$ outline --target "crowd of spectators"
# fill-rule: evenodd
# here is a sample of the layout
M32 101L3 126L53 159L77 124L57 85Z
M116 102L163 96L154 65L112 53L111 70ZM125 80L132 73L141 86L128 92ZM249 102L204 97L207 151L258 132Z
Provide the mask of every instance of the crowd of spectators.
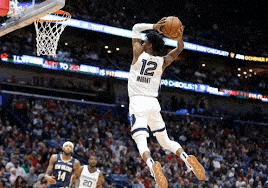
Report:
M47 167L49 158L51 154L59 152L63 142L69 139L75 143L74 157L80 160L82 164L86 163L89 155L93 153L97 155L98 161L98 168L103 171L106 180L105 187L156 187L155 182L150 175L149 170L140 157L137 149L130 135L127 117L119 118L115 109L110 107L91 105L31 97L26 98L21 96L9 95L7 101L10 101L10 107L6 102L1 111L0 130L0 165L1 169L0 178L0 187L42 187L46 187L46 182L43 175ZM173 154L162 150L153 137L149 137L149 145L153 158L161 162L165 173L169 181L170 187L178 188L199 187L254 188L268 187L268 181L267 176L268 172L267 163L268 158L267 147L267 139L268 129L264 126L242 125L236 122L205 118L200 118L188 116L178 116L167 114L163 114L170 137L180 142L188 154L196 155L206 169L207 180L203 183L199 182L191 172L187 173L187 169L183 162Z
M247 75L244 75L243 70L239 71L234 67L228 70L224 69L218 70L208 67L209 65L200 66L200 63L188 63L194 59L191 59L186 58L173 63L174 65L167 69L165 75L164 73L163 78L172 79L181 81L194 83L207 84L214 87L248 91L257 91L262 93L267 91L268 85L266 78L255 73L255 71L250 72L246 69ZM75 47L77 48L59 45L58 55L55 57L43 57L50 60L73 63L76 64L87 64L100 67L107 69L120 69L126 71L130 70L129 69L130 56L125 56L120 53L111 55L104 51L100 50L97 52L85 46ZM4 53L21 55L26 54L35 56L34 45L31 38L32 38L31 32L23 30L17 30L13 37L6 36L2 37L0 41L1 48L0 49L0 53ZM218 61L214 58L210 58L207 63L209 64L213 61ZM200 60L194 60L198 62Z
M238 23L236 19L230 19L228 24L224 28L221 24L225 23L213 23L207 19L204 20L203 16L212 19L212 15L224 5L218 5L211 3L206 6L191 0L187 0L179 2L173 1L165 5L166 9L162 9L163 4L146 1L141 1L137 2L128 0L124 1L115 0L111 1L99 0L101 1L89 0L80 0L76 1L67 1L64 9L70 12L73 18L96 22L129 29L137 22L154 22L167 15L173 14L179 16L186 25L184 36L184 40L219 48L219 42L229 50L236 52L236 47L238 50L244 50L248 53L255 50L262 49L257 55L266 54L265 47L261 48L260 40L255 40L250 28L254 23L254 17L244 22ZM208 84L216 87L264 92L268 89L268 85L264 77L255 76L254 72L245 75L241 72L229 70L224 70L218 71L199 66L200 67L192 67L188 65L188 58L175 66L171 67L165 75L168 78L173 78L181 81ZM83 42L75 46L69 46L64 43L59 42L57 57L47 57L45 58L79 64L84 63L109 68L125 70L129 70L129 62L131 62L131 57L129 53L125 54L122 53L118 54L115 53L109 54L98 45L104 39L101 39L93 45L87 45ZM13 32L12 36L2 36L0 42L1 47L0 52L6 52L10 54L23 54L36 55L34 35L35 31L33 27L29 27L26 29L21 29ZM227 7L223 7L227 15L233 16L238 12L243 13L243 9L235 6L232 10ZM209 15L204 13L207 8L211 11ZM262 31L255 33L255 37L259 36ZM250 35L250 40L244 40L245 37ZM150 2L150 11L146 8ZM234 33L239 33L238 37ZM176 5L176 11L173 5ZM236 76L240 73L240 77Z
M193 66L187 65L187 61L184 61L179 64L179 63L174 66L170 67L165 74L167 76L171 79L171 78L177 80L201 84L206 84L218 88L226 88L236 90L253 91L257 91L261 93L266 93L268 87L267 82L265 77L259 76L251 68L251 73L248 69L244 71L239 71L236 69L229 71L225 69L217 71L215 68L211 68L205 67L208 65L200 66ZM243 73L246 71L246 75Z
M82 78L76 78L73 76L66 76L62 75L50 74L46 72L39 73L35 72L24 71L18 72L15 74L10 75L10 73L13 69L9 69L10 72L5 71L0 71L0 81L3 85L5 83L15 85L22 86L34 86L36 87L31 87L32 89L37 88L48 88L61 91L65 91L88 94L92 94L98 92L105 92L107 89L107 81L104 79L100 79L91 77L86 79ZM30 76L23 76L26 74L30 74Z
M29 93L29 92L42 95L47 95L47 91L51 92L49 96L68 98L79 100L102 102L113 104L120 106L128 106L128 97L126 87L127 82L123 81L115 81L113 78L99 79L99 77L82 77L77 78L76 75L61 75L55 74L49 71L39 73L28 70L18 70L4 67L0 72L0 86L2 90L7 90L17 92L16 91ZM198 114L216 116L220 117L222 116L245 121L252 121L260 123L267 123L268 117L265 113L265 105L259 104L259 101L254 99L252 102L258 106L230 112L228 108L214 105L209 101L211 96L202 94L192 93L188 96L187 91L182 91L180 96L176 96L176 94L169 93L170 89L166 88L161 88L162 91L158 97L163 111L168 111L175 112L179 114ZM210 85L221 88L225 86L222 85ZM248 100L244 99L239 101L242 102L248 103ZM177 89L172 89L172 91L177 92ZM202 82L193 82L194 83L204 83ZM221 100L220 96L217 100ZM16 71L15 74L12 73Z
M164 78L177 80L187 82L203 84L207 84L214 87L221 88L225 88L237 90L252 91L257 91L261 93L266 93L268 88L268 84L265 77L257 75L254 70L250 72L246 69L247 75L244 75L244 71L230 70L223 69L218 71L213 68L208 68L207 65L203 66L193 65L187 62L192 60L185 59L174 63L176 65L169 67L163 76ZM128 62L130 62L130 58L124 58L121 56L119 61L119 55L115 55L113 58L106 56L108 55L104 53L100 53L96 58L96 52L91 52L87 50L77 53L69 49L70 52L66 53L64 52L67 47L58 52L59 55L53 58L54 61L58 61L69 62L77 64L83 63L84 64L90 64L90 65L102 67L106 69L120 69L125 71L129 71L129 66ZM22 41L14 36L15 41L12 43L9 37L2 40L0 40L0 43L2 43L1 52L5 52L11 54L27 54L34 55L31 48L31 51L26 52L24 47L28 45L30 46L34 44L28 44L25 40L27 39L22 37L24 35L20 35ZM53 57L44 57L49 60ZM72 54L76 54L76 57L72 57ZM212 59L207 63L211 63L214 59ZM21 42L14 42L19 41Z
M108 1L102 0L66 0L66 5L63 9L68 11L75 18L96 22L129 29L137 22L155 22L165 16L175 15L179 17L185 26L185 40L198 42L204 45L208 45L212 47L228 49L238 53L245 52L249 54L262 55L267 55L267 40L265 36L265 24L266 18L260 16L266 11L263 2L252 2L246 3L225 1L221 2L204 1L200 2L192 0L181 0L183 1L170 0L168 3L164 2L157 2L150 0L145 1L117 0L112 0ZM28 0L19 0L20 3L31 2ZM4 22L5 18L0 17L0 22ZM45 0L35 0L37 4Z
M262 4L254 3L254 6L243 6L239 3L234 2L214 3L210 1L200 2L189 0L178 1L172 0L167 3L163 2L155 2L150 0L144 1L135 1L127 0L123 1L117 0L108 1L102 0L94 1L96 0L85 0L72 1L67 1L65 9L69 11L75 17L82 19L130 29L136 22L155 22L165 16L175 15L179 17L185 26L185 40L199 42L204 45L208 45L212 47L222 48L237 51L256 54L267 54L267 43L265 37L265 29L259 20L264 18L255 16L255 11L258 12L265 11L262 8Z

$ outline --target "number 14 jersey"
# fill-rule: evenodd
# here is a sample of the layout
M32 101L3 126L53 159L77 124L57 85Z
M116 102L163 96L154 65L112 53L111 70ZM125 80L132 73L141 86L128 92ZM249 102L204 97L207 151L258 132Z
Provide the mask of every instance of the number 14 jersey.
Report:
M136 63L131 65L129 74L128 83L128 91L129 97L136 96L144 96L157 97L158 95L159 89L161 82L161 77L163 70L164 57L158 56L153 56L145 52L143 52L139 57Z
M75 159L72 157L73 158L69 161L66 161L62 160L61 155L62 154L57 154L57 159L55 163L54 168L53 175L55 176L56 180L57 183L53 185L49 186L52 188L53 187L68 187L70 183L71 177L73 172L73 168Z

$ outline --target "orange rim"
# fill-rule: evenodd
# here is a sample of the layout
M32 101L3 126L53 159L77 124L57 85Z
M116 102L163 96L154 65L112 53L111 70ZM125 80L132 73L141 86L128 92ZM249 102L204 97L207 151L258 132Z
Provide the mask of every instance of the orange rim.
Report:
M71 18L71 14L68 12L61 10L59 10L51 14L58 16L62 16L62 19L55 20L47 19L48 20L44 19L40 19L42 18L36 20L36 22L64 22L70 19Z

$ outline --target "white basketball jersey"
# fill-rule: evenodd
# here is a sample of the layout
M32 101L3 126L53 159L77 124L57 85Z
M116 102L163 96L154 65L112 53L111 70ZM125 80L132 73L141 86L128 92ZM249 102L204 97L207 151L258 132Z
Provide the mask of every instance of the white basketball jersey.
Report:
M139 57L136 63L131 65L129 74L128 85L128 89L129 97L136 96L144 96L157 97L160 85L162 72L163 72L162 68L164 61L164 57L158 56L153 56L147 53L143 52Z
M93 173L90 173L88 169L88 165L84 165L83 168L80 178L79 188L96 188L98 180L98 179L100 172L98 169Z

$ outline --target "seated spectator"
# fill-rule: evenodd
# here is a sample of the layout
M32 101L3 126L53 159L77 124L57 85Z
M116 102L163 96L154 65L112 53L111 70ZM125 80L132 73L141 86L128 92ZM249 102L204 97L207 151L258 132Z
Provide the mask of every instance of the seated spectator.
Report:
M135 178L132 185L132 188L145 188L141 181L137 178Z
M11 169L10 167L10 174L9 181L11 185L14 185L15 182L18 176L17 176L16 172L16 168L12 167Z
M25 179L28 183L27 184L28 187L33 187L33 185L37 182L38 178L38 177L35 172L35 168L33 167L31 167L29 172L26 176Z
M15 167L17 163L17 156L16 155L12 155L11 160L12 161L10 161L6 164L6 168L5 166L7 172L11 172L10 171L11 168L15 168Z
M13 183L11 187L14 188L12 187L17 188L23 188L27 186L27 182L23 177L19 176L18 176L15 181L14 184Z

